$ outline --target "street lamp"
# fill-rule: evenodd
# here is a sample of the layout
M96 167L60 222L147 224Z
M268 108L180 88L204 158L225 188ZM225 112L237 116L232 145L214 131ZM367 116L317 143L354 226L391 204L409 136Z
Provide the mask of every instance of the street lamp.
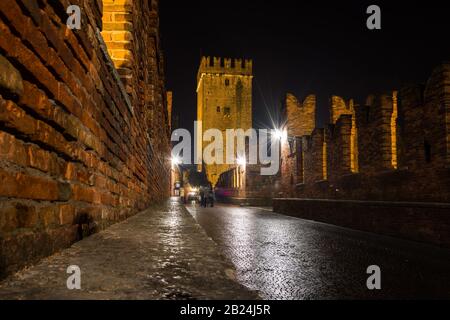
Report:
M181 164L181 159L177 156L173 156L171 159L172 166L177 166Z
M244 157L238 157L237 160L237 164L240 166L245 166L246 164L246 158Z
M287 134L287 130L285 129L275 129L275 135L274 135L276 139L283 142L287 140L288 136Z

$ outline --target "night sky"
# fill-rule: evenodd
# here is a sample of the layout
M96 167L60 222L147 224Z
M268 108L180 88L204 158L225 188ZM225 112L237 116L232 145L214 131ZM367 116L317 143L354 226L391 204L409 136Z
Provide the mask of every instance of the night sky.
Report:
M446 8L445 1L423 1L417 3L410 1L289 1L211 0L179 1L162 0L160 5L162 41L166 65L167 88L174 91L174 113L180 117L179 127L192 130L196 114L196 76L201 55L253 59L255 76L253 94L254 127L271 126L268 113L275 117L286 92L291 92L301 99L310 94L317 94L318 108L317 122L320 127L328 122L328 100L331 95L339 95L345 98L354 98L356 103L364 103L367 94L400 88L405 83L421 83L426 81L433 68L441 62L450 59L450 11ZM382 30L368 30L366 26L366 8L372 4L380 5L382 12Z

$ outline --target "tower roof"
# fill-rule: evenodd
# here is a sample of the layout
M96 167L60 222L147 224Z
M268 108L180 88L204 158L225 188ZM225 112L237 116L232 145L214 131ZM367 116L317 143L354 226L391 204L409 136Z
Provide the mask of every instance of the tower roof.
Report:
M204 73L225 74L240 75L246 75L251 76L252 74L253 63L251 59L237 59L214 57L204 56L201 60L199 69L198 74Z

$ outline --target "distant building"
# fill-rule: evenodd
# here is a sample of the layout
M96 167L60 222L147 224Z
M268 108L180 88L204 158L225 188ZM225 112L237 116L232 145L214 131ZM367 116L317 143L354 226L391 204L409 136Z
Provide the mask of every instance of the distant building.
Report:
M226 137L225 133L227 129L242 129L247 130L252 128L252 82L253 78L252 65L252 60L229 59L202 57L198 72L197 85L197 98L198 104L197 108L198 112L197 119L202 122L202 132L212 128L218 129L222 131L223 135L224 146L226 146ZM205 165L206 173L209 181L215 186L221 174L233 168L234 165L221 164L219 165ZM205 146L202 142L202 134L198 134L198 151L203 152ZM223 150L224 159L227 151Z

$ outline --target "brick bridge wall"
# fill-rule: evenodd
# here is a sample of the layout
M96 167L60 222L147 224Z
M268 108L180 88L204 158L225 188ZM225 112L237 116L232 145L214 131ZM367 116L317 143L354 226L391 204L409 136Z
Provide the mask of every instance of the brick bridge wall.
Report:
M249 200L258 200L252 203L267 203L271 206L271 199L277 197L280 190L279 181L279 176L267 176L261 175L261 165L251 165L247 164L244 169L242 166L237 166L221 174L215 189L217 198L222 201L230 198L243 199L247 199L247 202L252 202ZM262 199L266 199L270 201L258 201Z
M281 184L283 188L282 197L293 197L323 199L381 200L392 201L450 202L450 63L445 63L435 69L425 86L408 86L397 92L370 96L364 105L355 105L352 100L348 102L338 97L332 97L330 105L330 124L324 131L316 129L310 115L315 113L311 109L307 114L301 109L287 115L287 127L290 141L284 143L282 154ZM293 98L289 95L286 102L288 109L292 103Z
M286 129L290 140L281 145L281 153L280 170L282 178L281 181L281 189L285 195L292 195L295 189L295 185L304 182L305 159L304 154L307 147L308 140L306 136L309 136L315 128L316 106L316 96L310 95L301 102L292 94L287 94L283 112L288 120L286 123ZM299 139L292 139L297 136ZM301 147L303 144L305 148Z
M158 1L137 0L72 0L0 1L0 278L22 267L71 244L85 236L126 218L167 197L170 189L169 177L170 165L167 161L169 150L169 131L162 56L159 41ZM66 25L67 16L66 9L70 4L80 6L82 13L81 30L69 30Z

